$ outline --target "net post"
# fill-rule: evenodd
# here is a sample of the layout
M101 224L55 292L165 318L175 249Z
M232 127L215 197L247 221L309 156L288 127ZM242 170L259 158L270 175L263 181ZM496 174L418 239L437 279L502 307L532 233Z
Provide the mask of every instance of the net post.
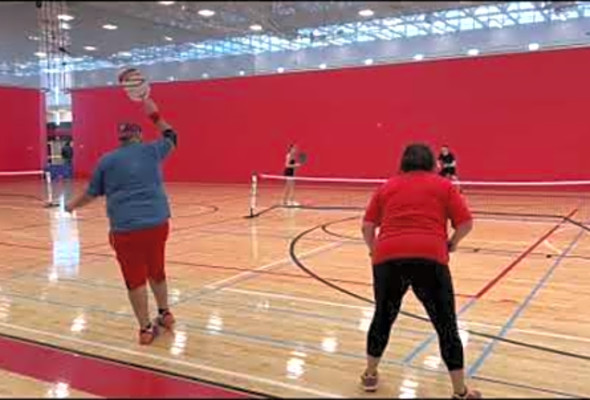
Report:
M49 171L45 171L44 173L47 189L46 188L47 196L47 197L45 205L47 207L57 207L58 203L54 201L53 191L52 184L52 179L51 172Z
M250 207L249 218L253 218L255 216L257 200L257 194L258 176L256 172L254 172L251 176L251 184L250 203Z

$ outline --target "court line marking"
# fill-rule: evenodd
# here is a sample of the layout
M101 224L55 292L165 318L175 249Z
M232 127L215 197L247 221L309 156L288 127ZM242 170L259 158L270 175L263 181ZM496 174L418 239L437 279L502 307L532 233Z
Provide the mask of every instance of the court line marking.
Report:
M279 345L283 347L292 348L293 344L290 344L282 340L275 340L267 338L263 338L249 335L250 334L240 334L236 332L231 333L225 330L225 334L231 336L246 337L244 338L257 341L261 340L269 344ZM409 368L429 373L446 375L446 371L440 369L434 370L422 367L409 365ZM93 311L101 312L113 315L117 317L127 317L131 318L134 317L130 314L123 315L118 313L114 313L107 310L95 309ZM360 359L364 359L363 356L352 354L338 352L333 354L344 357ZM402 362L395 360L383 360L383 364L403 366ZM530 389L547 393L548 389L540 388L531 386ZM314 352L319 351L317 348L304 345L308 351L312 351ZM517 386L519 385L509 382L501 383L510 386ZM24 296L17 296L33 301L41 301ZM45 299L44 303L55 304L59 303L49 302ZM570 397L580 397L575 395L571 394ZM67 307L77 307L68 304ZM197 330L204 330L201 328L197 328ZM25 338L23 340L31 340ZM123 362L125 361L121 360L119 361ZM216 383L220 384L222 383L218 382Z
M295 296L279 294L275 293L233 288L223 288L222 291L234 292L249 295L251 294L256 295L265 296L284 299L293 300L315 304L319 304L343 308L354 309L373 312L373 307L365 307L345 304L313 299L299 297Z
M249 276L256 275L256 272L262 271L270 268L291 262L291 259L288 257L284 257L284 258L268 264L255 268L251 270L242 272L238 274L215 282L210 284L205 285L204 288L209 289L219 289L222 285L235 280L240 280L244 278ZM341 246L344 242L333 242L328 244L318 247L303 253L301 257L308 257L327 250L337 247Z
M490 290L505 276L522 261L537 247L545 240L553 234L566 220L565 218L544 234L516 258L497 275L486 284L476 295L476 296L463 305L457 313L457 318L473 307L482 296ZM433 333L412 350L403 360L404 365L408 365L423 351L429 346L432 341L437 338L437 334ZM576 208L569 213L567 217L573 216L577 212Z
M558 255L563 253L564 250L560 249L555 246L547 239L544 241L544 245L548 247L550 249L557 253Z
M345 304L313 299L262 291L249 290L232 288L224 288L222 291L238 293L248 295L266 296L271 298L275 298L298 301L307 303L359 310L373 312L373 307L365 307ZM590 342L590 337L576 336L534 330L520 329L513 329L513 331L521 333L569 340L573 341ZM501 325L497 325L482 323L462 319L458 321L470 325L491 328L501 328Z
M501 328L498 337L503 338L508 332L519 317L528 307L538 292L544 287L546 282L550 279L554 272L561 264L564 259L564 256L574 249L577 244L585 232L583 228L563 252L558 257L551 266L541 277L531 291L521 303ZM467 376L471 377L475 374L491 354L497 343L497 339L492 339L485 347L480 355L471 365L467 371Z
M15 329L32 334L50 337L68 342L74 342L87 346L99 348L117 353L124 353L131 356L148 358L160 362L175 364L191 368L234 377L253 381L269 385L281 387L286 389L304 392L321 397L342 398L342 395L317 390L260 377L258 376L237 372L182 360L178 360L170 358L109 345L85 340L69 336L39 330L2 322L0 322L0 325L10 329Z

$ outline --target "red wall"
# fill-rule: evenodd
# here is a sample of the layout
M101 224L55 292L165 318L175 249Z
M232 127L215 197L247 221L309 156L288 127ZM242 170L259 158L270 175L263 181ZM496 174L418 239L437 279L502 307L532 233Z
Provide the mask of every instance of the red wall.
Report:
M2 113L2 132L0 136L0 172L40 170L44 167L46 151L45 128L45 110L42 93L36 89L5 87L0 87L0 109Z
M426 141L436 147L448 142L457 155L461 177L465 179L504 180L578 179L590 175L590 133L588 116L590 112L590 75L587 70L590 63L590 48L382 66L206 81L154 84L153 96L161 106L162 113L179 132L179 149L166 166L167 179L245 183L252 171L278 173L282 172L286 145L295 140L309 156L309 162L300 174L311 176L383 177L397 169L399 154L405 144L415 141ZM99 156L116 145L115 130L118 122L126 120L140 121L149 128L140 106L127 100L123 92L116 88L78 90L73 97L74 134L77 150L75 164L80 174L87 175Z

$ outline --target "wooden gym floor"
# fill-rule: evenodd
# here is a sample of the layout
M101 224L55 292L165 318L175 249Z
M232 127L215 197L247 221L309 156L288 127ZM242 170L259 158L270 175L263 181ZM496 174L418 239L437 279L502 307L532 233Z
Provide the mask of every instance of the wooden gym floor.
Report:
M371 274L366 252L359 235L359 211L275 209L255 219L244 219L248 204L248 185L167 184L174 213L167 257L171 304L179 322L174 332L162 334L150 348L136 345L136 325L117 266L107 241L107 221L102 200L78 212L74 218L57 209L46 209L30 196L39 191L39 184L16 181L0 183L0 256L0 396L21 397L161 396L177 394L219 397L266 395L285 397L366 397L358 385L364 363L365 335L372 316L371 299ZM589 220L588 203L574 193L502 193L478 191L468 198L474 209L499 213L477 215L475 231L452 257L451 266L457 294L457 307L470 382L489 397L590 397L590 273L590 238L582 227L553 217L516 216L512 213L570 215L577 221ZM376 397L448 397L449 385L432 327L408 314L399 316L381 368L382 386ZM298 200L306 205L363 205L373 189L307 186L298 188ZM262 207L280 200L281 187L263 187L259 193ZM403 306L404 311L421 316L425 314L410 291ZM311 276L292 261L288 247L298 235L293 251L298 261L317 277ZM130 378L116 383L118 375Z

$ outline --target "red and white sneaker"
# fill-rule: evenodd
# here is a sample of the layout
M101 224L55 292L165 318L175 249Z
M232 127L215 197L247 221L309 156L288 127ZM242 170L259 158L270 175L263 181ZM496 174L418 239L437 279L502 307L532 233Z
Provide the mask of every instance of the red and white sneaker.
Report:
M170 311L166 310L168 311L162 312L164 313L159 314L156 320L158 324L159 325L167 329L172 329L172 328L175 323L175 319L173 315Z
M464 394L460 394L454 393L452 398L455 399L481 399L482 395L480 391L470 389L466 387L465 390Z
M158 326L154 324L150 324L147 328L141 329L140 328L139 335L139 344L142 345L148 345L152 343L157 335L158 335Z
M365 392L374 392L377 390L378 386L379 379L378 376L378 372L373 375L369 375L365 372L361 377L361 383Z

